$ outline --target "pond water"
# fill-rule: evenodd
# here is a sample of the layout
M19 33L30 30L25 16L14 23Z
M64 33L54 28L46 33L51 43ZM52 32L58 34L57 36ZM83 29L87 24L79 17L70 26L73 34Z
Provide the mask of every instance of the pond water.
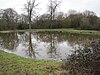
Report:
M64 32L14 32L10 33L0 33L0 50L3 50L9 53L12 53L17 55L20 56L27 58L40 59L51 60L55 60L59 61L64 59L74 50L78 47L83 45L83 44L87 43L92 40L95 40L100 39L100 37L98 36L89 36L85 35L71 34Z

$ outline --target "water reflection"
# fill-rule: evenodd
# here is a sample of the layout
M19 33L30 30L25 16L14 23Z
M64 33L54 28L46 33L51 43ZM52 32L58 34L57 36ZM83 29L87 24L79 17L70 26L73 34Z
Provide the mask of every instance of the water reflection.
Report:
M5 49L13 50L17 47L19 43L18 42L18 38L17 33L13 33L7 34L9 33L3 33L5 34L0 34L0 44L2 48L7 48Z
M66 55L70 54L72 49L73 50L75 49L73 48L77 46L81 46L85 43L89 43L89 41L94 40L96 40L100 38L99 36L89 36L83 35L73 34L69 34L65 32L33 32L35 33L31 32L16 33L18 32L14 33L0 33L0 49L5 50L8 52L11 52L24 57L31 58L41 59L52 60L60 60L66 58Z
M29 55L31 58L33 58L31 57L36 58L34 48L33 49L32 39L31 32L29 32L29 49L28 47L29 53Z

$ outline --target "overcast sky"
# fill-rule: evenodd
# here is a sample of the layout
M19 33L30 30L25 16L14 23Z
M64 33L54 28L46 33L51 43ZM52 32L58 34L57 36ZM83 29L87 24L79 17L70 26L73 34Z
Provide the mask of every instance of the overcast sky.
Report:
M99 17L100 15L100 0L59 0L63 3L60 4L60 6L59 10L64 12L66 13L69 11L67 10L74 9L78 11L90 10L95 12ZM0 9L10 8L14 8L18 13L22 13L23 12L24 4L28 1L26 0L0 0ZM37 0L37 3L40 3L38 7L39 8L38 11L38 15L40 13L41 14L45 13L47 10L47 8L48 0Z

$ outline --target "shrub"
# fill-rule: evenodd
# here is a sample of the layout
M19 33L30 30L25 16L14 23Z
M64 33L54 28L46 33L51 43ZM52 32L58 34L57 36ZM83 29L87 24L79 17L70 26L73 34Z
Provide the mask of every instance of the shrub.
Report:
M65 63L67 67L67 71L68 69L71 75L100 75L100 40L95 40L97 41L93 41L88 44L89 45L85 44L83 48L81 47L76 50L70 55L69 56L67 59L67 61Z

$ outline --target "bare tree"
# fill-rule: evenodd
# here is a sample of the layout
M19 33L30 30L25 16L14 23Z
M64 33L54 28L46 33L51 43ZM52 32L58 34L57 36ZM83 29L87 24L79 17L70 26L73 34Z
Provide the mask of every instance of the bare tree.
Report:
M35 14L35 10L38 5L37 3L36 5L36 0L34 0L30 1L32 0L28 0L26 4L25 3L25 8L27 12L28 17L29 29L31 29L31 25L32 15L34 15Z
M50 10L48 10L50 14L50 20L53 20L55 15L55 11L56 12L59 5L60 5L60 1L54 0L49 0L49 4L48 9Z
M34 15L36 11L35 10L38 5L37 3L36 5L36 0L31 0L33 1L29 0L28 0L26 4L25 3L25 7L28 17L29 30L30 28L31 30L32 18L33 14ZM35 58L35 53L32 45L31 32L29 32L29 53L32 52L32 54Z

